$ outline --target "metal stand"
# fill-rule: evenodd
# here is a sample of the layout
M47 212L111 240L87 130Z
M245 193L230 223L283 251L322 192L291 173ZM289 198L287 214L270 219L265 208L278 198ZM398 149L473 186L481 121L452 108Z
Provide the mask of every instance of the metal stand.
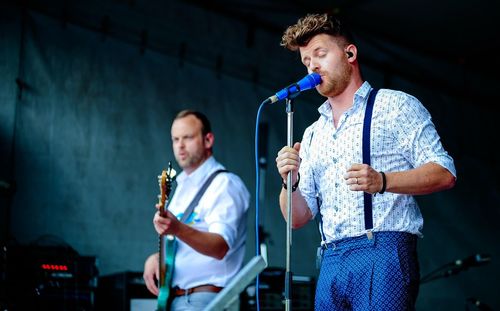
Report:
M287 178L287 216L286 223L287 221L286 230L286 262L285 285L285 311L291 311L292 285L291 258L292 234L292 171L289 171ZM287 98L286 101L287 125L287 144L289 147L293 147L293 104L292 99Z
M233 310L229 306L234 303L238 298L240 294L250 283L261 272L267 267L267 264L261 256L255 256L247 263L225 287L222 291L218 293L214 299L202 310L205 311Z

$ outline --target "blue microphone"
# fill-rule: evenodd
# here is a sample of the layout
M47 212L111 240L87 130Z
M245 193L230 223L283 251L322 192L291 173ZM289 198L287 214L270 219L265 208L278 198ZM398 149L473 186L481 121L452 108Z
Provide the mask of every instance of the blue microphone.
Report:
M293 98L298 95L300 92L308 90L316 86L321 83L321 76L317 73L311 73L303 78L299 81L283 89L267 99L270 103L274 103L280 100L287 98Z

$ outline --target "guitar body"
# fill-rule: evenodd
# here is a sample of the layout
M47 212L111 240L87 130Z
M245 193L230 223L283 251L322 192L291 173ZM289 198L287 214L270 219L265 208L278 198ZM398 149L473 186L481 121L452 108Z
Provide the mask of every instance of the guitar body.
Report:
M159 278L158 283L159 292L157 300L157 311L167 311L169 308L169 303L171 300L171 285L174 268L176 247L177 247L176 241L174 235L159 235ZM171 163L169 163L169 167L167 171L164 170L159 178L160 190L159 201L160 207L159 209L160 215L164 216L166 208L165 203L171 191L171 184L176 172L171 168Z

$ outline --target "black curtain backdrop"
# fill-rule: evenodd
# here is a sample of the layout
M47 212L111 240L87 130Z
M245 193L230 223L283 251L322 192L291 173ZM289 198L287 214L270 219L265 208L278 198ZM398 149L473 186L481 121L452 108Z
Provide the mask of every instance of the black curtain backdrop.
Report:
M163 45L161 49L149 49L122 39L31 11L23 11L15 7L8 7L0 13L0 181L2 239L11 243L26 244L47 235L59 238L81 254L98 256L100 275L124 271L141 271L145 257L156 250L157 238L152 223L158 187L156 177L170 160L175 162L170 145L170 124L177 111L188 108L204 111L212 121L216 138L215 157L244 180L253 197L248 222L247 260L254 255L255 199L254 134L257 109L261 101L285 85L279 81L274 85L231 73L251 69L230 67L223 56L210 62L203 58L205 51L224 50L224 42L219 46L197 45L198 31L183 30L193 38L176 38L189 41L189 52L185 58L178 45ZM496 224L500 216L499 209L498 156L493 152L498 108L491 109L494 91L487 82L473 81L467 73L448 64L426 58L383 41L367 39L360 34L359 47L369 60L378 57L380 63L370 62L364 69L365 78L374 86L400 89L418 97L430 111L446 148L454 158L458 173L458 185L450 191L418 197L425 221L423 239L418 241L422 276L446 263L478 253L492 255L490 264L422 285L417 310L453 310L465 308L467 298L474 297L498 309L500 305L497 282L500 254ZM283 105L277 104L264 109L263 121L267 123L268 163L265 176L265 197L261 203L261 224L269 236L269 266L283 267L285 263L285 225L278 207L278 193L281 181L274 167L275 154L286 142L286 117ZM292 257L294 274L316 277L315 260L316 248L320 240L316 224L312 222L304 228L294 232ZM324 99L312 93L296 98L295 125L295 141L300 140L305 127L317 118L317 108ZM380 46L403 58L411 59L415 67L433 74L430 78L410 79L381 66L388 57ZM289 77L288 84L306 74L297 58L280 60L280 52L255 51L263 60L252 60L261 65L281 61L298 73ZM211 27L218 27L214 13L195 10L197 17ZM264 46L277 46L278 36L257 36ZM245 31L245 26L233 21L232 32ZM440 88L440 80L452 87ZM465 96L461 85L469 90Z

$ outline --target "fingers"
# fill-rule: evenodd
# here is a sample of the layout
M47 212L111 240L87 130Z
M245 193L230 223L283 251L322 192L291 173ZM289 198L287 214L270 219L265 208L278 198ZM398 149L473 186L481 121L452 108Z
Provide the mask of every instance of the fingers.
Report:
M162 221L163 217L160 216L159 212L156 212L153 219L153 224L155 225L160 224L163 220Z
M361 174L357 168L357 164L353 164L352 166L347 169L345 175L344 173L343 177L349 187L350 190L355 191L357 190L355 185L358 185L360 180L359 179L361 176Z
M154 274L152 275L144 273L143 277L147 288L151 293L157 296L158 296L159 291L155 280L153 276Z
M285 179L288 172L292 171L297 172L299 168L301 160L299 156L300 147L300 143L295 143L294 148L286 146L281 149L278 153L276 160L276 164L279 174Z
M288 146L284 146L278 153L278 157L276 158L291 157L299 157L299 150L296 149ZM300 145L298 148L300 149ZM298 144L297 142L296 144Z
M160 279L159 270L159 265L158 263L158 268L154 270L155 272L154 274L157 281L158 280ZM156 281L155 283L155 287L158 292L158 289L156 285Z
M362 178L363 178L367 176L369 167L367 164L362 164L354 163L347 169L345 174L343 176L347 183L348 184L356 184L356 179L354 178L358 178L358 185L361 177Z
M343 176L348 186L351 191L363 191L369 193L376 193L378 188L378 177L379 173L370 166L366 164L359 164L355 163L348 168L346 172Z
M156 212L153 219L153 224L155 229L158 234L165 234L165 233L168 228L168 226L169 222L167 218L160 216L159 212Z
M157 254L152 254L154 255L149 256L146 261L145 263L143 276L146 286L149 291L155 295L158 295L159 291L157 286L156 281L159 277L159 265L158 258Z
M346 180L346 184L349 185L361 185L363 181L362 182L362 178L355 177L351 177L351 178L344 179Z
M293 146L293 147L298 153L300 150L301 144L298 142L296 142Z
M347 170L347 172L351 172L360 171L366 170L369 166L366 164L357 163L353 163Z
M163 234L176 234L178 230L179 226L179 222L177 219L170 211L166 210L165 213L165 217L162 217L159 212L156 212L154 217L153 220L154 227L158 234L162 235Z

